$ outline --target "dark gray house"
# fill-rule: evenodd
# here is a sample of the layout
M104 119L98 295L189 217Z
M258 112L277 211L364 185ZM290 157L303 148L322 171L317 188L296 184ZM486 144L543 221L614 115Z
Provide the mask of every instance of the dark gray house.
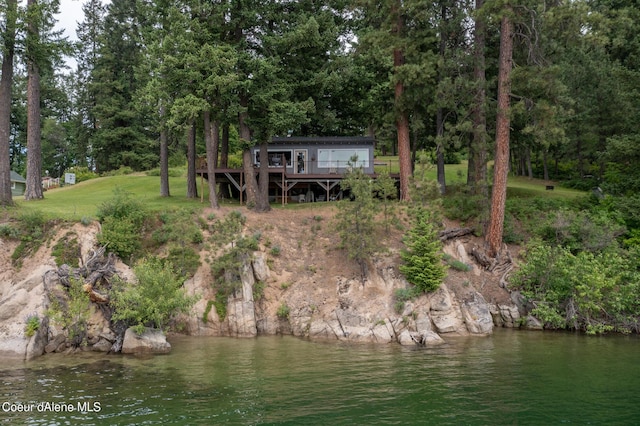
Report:
M11 171L10 175L12 196L19 196L24 195L26 188L26 179L21 176L17 173L13 171Z
M368 137L279 137L273 138L268 148L269 168L285 168L286 175L342 175L350 167L362 167L365 173L374 174L374 153L375 139ZM253 147L254 166L259 167L259 147ZM356 163L352 162L352 158L357 158Z
M375 179L374 160L375 139L371 137L274 137L268 147L269 191L272 202L297 202L330 201L341 197L340 181L351 167L361 167L366 174ZM216 170L216 183L227 184L233 197L238 196L242 202L245 185L244 171L239 169L220 169ZM251 151L256 175L260 164L260 146L254 146ZM196 167L197 173L207 178L206 158L200 158Z

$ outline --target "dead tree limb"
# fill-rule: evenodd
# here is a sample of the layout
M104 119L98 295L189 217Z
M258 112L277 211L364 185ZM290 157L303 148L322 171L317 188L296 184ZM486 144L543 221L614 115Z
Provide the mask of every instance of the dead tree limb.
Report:
M445 242L451 239L457 238L468 235L473 234L474 230L471 228L450 228L452 229L447 229L439 232L438 237L441 242Z

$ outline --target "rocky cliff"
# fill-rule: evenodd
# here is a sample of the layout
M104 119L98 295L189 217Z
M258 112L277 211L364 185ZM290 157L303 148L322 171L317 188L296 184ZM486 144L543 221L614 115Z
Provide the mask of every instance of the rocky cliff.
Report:
M471 270L462 272L452 269L439 291L399 304L394 295L397 289L408 288L409 284L398 272L401 231L389 231L384 253L372 260L366 280L360 280L359 268L345 257L332 230L332 218L335 212L330 205L318 210L282 211L261 215L248 212L245 232L249 235L260 232L261 248L242 266L242 289L229 297L226 317L221 319L211 306L215 296L210 268L206 261L210 253L201 252L202 264L193 278L184 283L189 293L201 295L191 315L179 319L185 333L192 335L251 337L262 334L290 334L304 338L364 342L389 343L395 342L405 345L435 345L444 343L449 335L489 335L496 326L519 327L522 312L517 303L518 299L499 284L505 277L500 271L489 272L477 265L468 254L476 242L469 236L448 241L443 249L450 256L471 266ZM78 224L60 230L52 242L43 247L18 270L11 266L10 255L13 248L9 242L0 242L0 263L3 267L0 277L0 355L29 359L47 352L70 351L73 345L68 330L47 319L47 310L61 288L60 272L49 252L55 241L70 232L76 233L84 260L96 250L95 238L100 226L95 223L87 227ZM110 351L117 343L117 333L111 328L98 299L87 322L84 350ZM27 321L34 316L40 318L40 327L29 338L25 333ZM131 270L118 261L114 266L121 277L132 280ZM253 299L257 285L263 289L259 298ZM159 342L160 353L168 348ZM223 215L225 211L204 213ZM128 348L123 352L136 352Z

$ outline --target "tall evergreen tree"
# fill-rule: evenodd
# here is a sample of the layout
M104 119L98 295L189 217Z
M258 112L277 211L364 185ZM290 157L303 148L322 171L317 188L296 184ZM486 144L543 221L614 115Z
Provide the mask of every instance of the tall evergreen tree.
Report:
M1 36L2 44L2 66L0 80L0 206L7 206L13 204L11 186L10 139L12 95L12 91L14 68L14 60L16 36L17 9L17 0L7 0L4 5L4 30Z
M96 100L94 111L98 126L91 139L96 171L101 172L128 166L136 170L149 169L158 164L158 152L152 149L153 141L146 130L150 127L149 116L137 108L136 97L139 88L146 84L147 74L136 72L142 61L141 49L142 45L140 30L140 3L127 0L113 0L107 7L107 13L105 17L103 38L99 48L99 53L95 68L92 73L91 84L92 95Z
M76 94L75 117L76 165L95 167L91 142L98 128L98 120L94 110L97 104L96 93L93 83L94 72L97 66L102 38L104 31L104 22L105 8L101 0L89 0L83 4L82 8L84 16L84 20L78 24L76 31L78 38L77 48L75 57L77 65L76 74Z
M504 7L501 20L499 73L498 78L498 111L496 127L496 144L494 160L494 179L492 193L489 228L485 238L488 244L490 256L495 257L501 252L503 232L509 158L511 77L513 46L513 26L512 7L508 2Z

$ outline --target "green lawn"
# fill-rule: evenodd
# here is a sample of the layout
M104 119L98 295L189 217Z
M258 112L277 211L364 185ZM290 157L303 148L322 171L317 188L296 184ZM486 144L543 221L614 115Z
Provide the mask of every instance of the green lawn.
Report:
M208 205L208 188L205 180L204 185L204 203L200 203L200 198L195 200L186 198L186 177L170 177L171 198L163 198L158 195L160 191L159 176L149 176L138 174L98 178L45 192L44 200L25 202L22 196L15 198L19 210L24 211L39 209L52 216L72 220L79 220L84 217L95 218L98 206L113 196L113 191L117 187L131 193L149 209L153 211L159 211L184 207L201 208ZM529 197L538 196L558 198L572 198L585 193L556 185L553 191L545 190L547 182L536 179L530 179L522 177L510 177L508 181L508 197ZM445 174L448 185L466 183L467 164L464 162L457 165L446 165ZM378 157L375 161L387 163L375 168L390 168L392 173L397 173L397 157ZM429 178L436 180L436 167L430 167L426 173ZM289 205L289 208L301 208L295 203ZM201 182L198 177L198 191L201 191ZM276 203L274 207L281 206Z
M149 209L155 211L187 207L199 208L208 205L208 189L206 181L204 181L204 203L200 203L200 197L196 200L186 198L186 179L182 177L170 177L170 189L172 196L168 198L160 197L160 180L158 176L148 176L139 174L121 176L103 177L82 182L72 186L67 186L46 191L43 200L25 202L23 197L16 197L15 200L20 210L40 209L53 216L77 221L83 217L95 218L98 206L106 200L113 196L113 192L116 187L131 193ZM198 189L200 193L200 179L197 180Z

